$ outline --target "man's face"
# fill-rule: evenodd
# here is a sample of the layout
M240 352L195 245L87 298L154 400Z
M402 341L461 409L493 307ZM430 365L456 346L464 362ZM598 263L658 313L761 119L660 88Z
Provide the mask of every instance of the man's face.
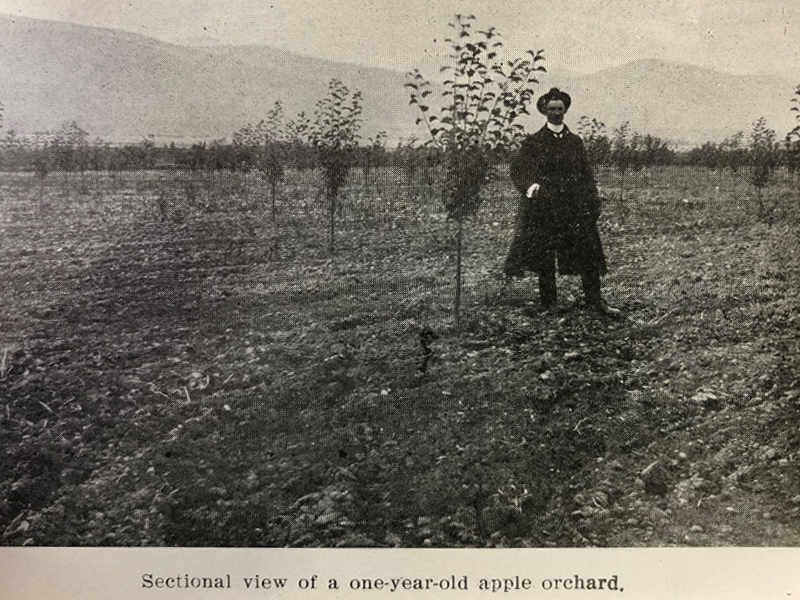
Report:
M559 100L549 100L545 107L545 112L548 121L554 125L558 125L562 124L566 110L563 101Z

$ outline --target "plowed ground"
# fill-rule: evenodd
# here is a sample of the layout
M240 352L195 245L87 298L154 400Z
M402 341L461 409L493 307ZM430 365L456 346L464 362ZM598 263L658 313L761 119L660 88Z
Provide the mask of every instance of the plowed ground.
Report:
M609 203L600 226L612 273L604 280L605 295L624 312L621 320L595 317L580 307L578 283L561 276L559 312L541 311L533 277L506 285L499 273L512 231L512 192L500 181L489 192L507 202L492 204L466 227L462 332L452 330L455 226L435 212L340 219L334 255L329 254L325 213L280 207L276 221L249 200L214 207L159 209L158 174L148 186L89 189L56 178L42 193L19 176L4 175L0 201L0 529L4 545L408 546L542 546L799 545L800 541L800 338L800 239L794 193L785 181L770 188L771 224L756 219L749 190L724 191L672 170L631 191L627 203Z

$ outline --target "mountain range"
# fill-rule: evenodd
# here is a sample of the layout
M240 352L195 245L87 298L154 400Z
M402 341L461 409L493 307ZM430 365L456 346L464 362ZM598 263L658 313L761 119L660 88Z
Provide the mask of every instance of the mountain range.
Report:
M93 137L116 143L135 142L150 134L160 143L188 144L195 141L228 138L243 125L261 120L278 99L283 102L289 119L302 110L311 113L315 102L325 96L328 82L335 77L363 94L364 139L385 130L391 143L424 133L414 124L418 113L409 105L404 73L368 66L335 62L264 46L196 46L170 44L128 32L57 22L0 15L0 99L4 106L5 127L24 134L57 129L62 123L74 120ZM559 74L554 65L541 79L541 92L557 85L570 92L574 100L566 122L574 126L581 114L599 119L610 129L628 120L634 130L655 135L681 148L719 140L740 130L747 132L761 115L781 138L795 123L790 101L798 82L771 75L734 75L686 64L654 60L640 60L590 74ZM536 129L543 120L536 114L523 124Z

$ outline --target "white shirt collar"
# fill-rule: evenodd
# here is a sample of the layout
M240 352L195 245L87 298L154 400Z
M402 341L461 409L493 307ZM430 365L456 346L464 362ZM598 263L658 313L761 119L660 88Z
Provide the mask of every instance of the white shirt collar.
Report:
M565 127L564 122L559 125L555 125L547 121L546 125L548 129L549 129L553 132L558 134L562 133Z

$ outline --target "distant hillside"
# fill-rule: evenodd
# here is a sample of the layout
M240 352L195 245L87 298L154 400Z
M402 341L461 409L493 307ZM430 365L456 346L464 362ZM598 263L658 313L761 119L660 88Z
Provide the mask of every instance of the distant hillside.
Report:
M75 120L93 136L116 142L138 141L150 133L160 142L186 143L228 137L243 124L260 120L278 98L283 101L290 117L302 110L310 111L315 101L325 95L328 81L335 76L364 94L364 139L384 129L393 142L420 132L414 124L417 115L409 105L402 72L328 61L263 46L229 46L195 47L168 44L131 33L69 24L0 15L0 97L5 106L5 126L25 133L56 129L63 121ZM542 78L542 90L558 84L571 92L574 102L567 121L574 124L582 114L601 119L611 128L628 119L638 131L655 134L683 147L720 139L740 129L748 131L753 121L764 115L781 136L794 124L789 102L796 83L775 77L741 77L682 64L645 60L587 75ZM542 120L536 115L526 125L537 128Z
M610 125L618 125L628 119L635 130L659 136L681 146L692 146L711 140L719 141L741 129L748 133L754 121L763 116L781 139L793 126L794 117L790 110L793 93L797 83L774 76L738 76L685 64L654 60L642 60L583 76L556 80L551 77L550 84L563 84L575 98L571 113L575 119L584 114L596 117Z
M352 89L361 89L364 99L365 138L383 129L395 140L411 134L416 116L408 104L404 74L386 70L325 61L263 46L218 46L205 48L176 46L125 32L53 22L0 16L0 95L6 107L6 126L27 132L57 128L64 121L74 119L93 135L115 141L136 141L151 133L161 141L186 142L199 139L230 138L231 133L246 123L260 120L278 99L282 100L290 117L302 110L311 111L316 100L325 96L330 78L339 78Z

